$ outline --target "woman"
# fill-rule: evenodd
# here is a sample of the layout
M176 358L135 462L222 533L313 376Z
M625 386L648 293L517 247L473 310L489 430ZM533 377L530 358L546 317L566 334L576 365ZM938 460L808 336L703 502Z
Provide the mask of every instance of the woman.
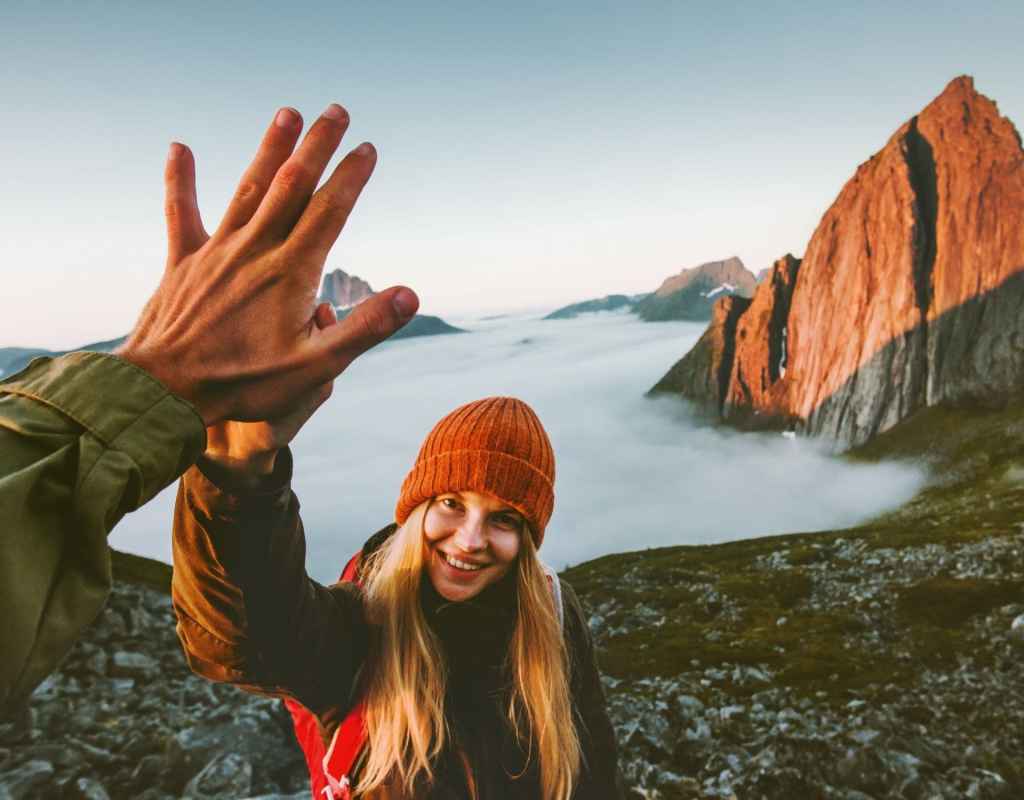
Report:
M283 421L223 424L209 430L207 457L182 478L175 515L173 596L180 637L193 670L205 677L292 699L313 714L324 747L333 747L340 723L358 707L367 731L351 781L353 796L369 798L520 798L558 800L623 797L614 741L584 615L570 586L549 580L537 557L553 507L554 456L547 435L531 408L514 398L488 398L460 407L441 420L428 435L399 493L394 522L370 538L360 554L357 579L324 588L304 572L305 545L296 497L288 490L291 464L287 443L324 398L323 394ZM324 782L318 759L309 758L315 792Z

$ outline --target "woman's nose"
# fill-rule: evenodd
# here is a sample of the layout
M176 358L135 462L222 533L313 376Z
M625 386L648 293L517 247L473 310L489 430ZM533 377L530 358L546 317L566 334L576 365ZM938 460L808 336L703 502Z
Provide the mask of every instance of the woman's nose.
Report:
M486 545L486 540L482 529L482 525L481 521L472 519L466 519L456 532L455 541L457 546L466 553L475 552L484 549Z

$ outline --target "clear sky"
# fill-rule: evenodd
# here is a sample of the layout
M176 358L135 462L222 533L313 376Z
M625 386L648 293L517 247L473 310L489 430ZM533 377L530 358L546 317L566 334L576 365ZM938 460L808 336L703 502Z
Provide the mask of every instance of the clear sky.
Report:
M201 210L212 230L276 108L295 105L310 123L331 100L347 106L352 118L348 146L371 139L381 154L377 170L327 264L360 275L378 289L400 281L418 289L426 312L452 316L508 308L545 307L613 292L644 292L683 267L736 254L755 272L789 250L800 255L818 220L855 168L958 74L968 73L1013 121L1024 125L1024 2L821 2L477 3L22 3L6 0L0 13L0 111L4 148L0 190L0 345L69 347L127 332L163 268L162 169L169 141L185 141L196 153Z

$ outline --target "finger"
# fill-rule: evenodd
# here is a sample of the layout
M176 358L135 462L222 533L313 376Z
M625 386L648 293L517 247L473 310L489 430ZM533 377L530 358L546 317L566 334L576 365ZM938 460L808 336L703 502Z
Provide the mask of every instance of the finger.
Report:
M337 316L332 304L325 302L319 304L315 310L314 315L314 319L317 329L321 330L337 323Z
M310 384L321 384L332 380L360 355L389 337L406 324L414 316L419 305L418 297L410 288L398 286L378 293L361 302L339 323L321 331L311 340L306 377Z
M330 178L315 194L289 237L287 246L294 257L294 263L320 267L343 228L357 200L373 172L378 156L372 144L363 143L344 158L336 168Z
M278 169L262 202L252 218L252 224L256 233L275 235L282 239L288 235L310 199L323 172L339 144L349 121L348 113L338 104L331 104L313 125L298 148Z
M278 170L291 154L302 128L302 117L296 109L286 107L278 110L273 121L266 131L256 155L242 177L220 225L220 230L225 232L238 229L249 222L265 196Z
M200 248L209 237L204 229L199 212L196 194L194 159L189 147L172 141L165 166L165 213L168 241L168 264L176 264L185 256Z

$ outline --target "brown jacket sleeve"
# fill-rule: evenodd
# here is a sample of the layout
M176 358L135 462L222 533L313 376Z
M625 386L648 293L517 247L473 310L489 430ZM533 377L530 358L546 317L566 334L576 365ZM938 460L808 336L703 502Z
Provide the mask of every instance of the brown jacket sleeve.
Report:
M624 782L618 759L618 749L613 727L609 718L592 639L580 601L569 583L561 581L565 608L566 639L570 644L572 663L572 689L585 764L580 775L580 782L572 797L589 800L625 800Z
M174 517L172 601L177 618L177 631L191 668L201 676L267 694L293 697L315 713L349 705L351 692L367 651L367 631L360 592L352 583L325 587L310 579L305 571L305 541L297 499L290 489L291 459L289 451L281 451L275 471L258 491L233 489L225 475L219 475L213 465L203 461L185 473L180 483Z

